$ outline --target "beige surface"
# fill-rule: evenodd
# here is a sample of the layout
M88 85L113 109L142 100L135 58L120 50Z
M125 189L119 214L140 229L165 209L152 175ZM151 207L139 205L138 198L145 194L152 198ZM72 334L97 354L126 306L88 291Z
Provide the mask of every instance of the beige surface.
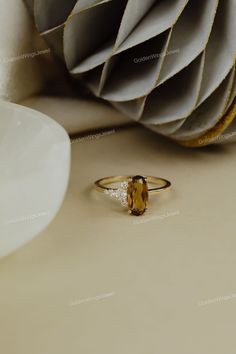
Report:
M1 351L5 354L118 354L122 353L129 354L212 354L235 353L235 327L236 293L235 270L236 266L235 211L235 161L236 145L209 148L204 150L188 150L175 145L142 128L135 128L98 139L82 141L72 145L72 170L69 188L63 207L54 222L42 235L14 254L0 262L0 333ZM138 173L160 175L170 179L174 185L173 191L153 200L148 213L142 218L130 217L124 210L102 195L90 194L89 189L92 182L103 175ZM232 295L231 299L222 299L200 307L199 301L210 300L223 295ZM169 212L177 215L167 217Z
M39 111L48 115L54 119L66 129L69 134L74 134L80 132L84 132L90 129L97 129L102 127L107 128L124 124L132 123L132 121L109 105L99 101L81 99L77 98L43 96L39 95L28 98L20 102L21 104Z

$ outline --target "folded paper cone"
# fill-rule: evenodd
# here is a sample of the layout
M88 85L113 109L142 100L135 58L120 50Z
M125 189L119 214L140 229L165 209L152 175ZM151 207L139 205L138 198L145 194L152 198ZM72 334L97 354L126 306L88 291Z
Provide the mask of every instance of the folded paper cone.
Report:
M62 59L71 75L76 79L82 80L95 96L103 98L130 117L157 132L180 142L192 141L198 139L218 124L227 113L235 98L236 88L235 62L236 44L235 40L236 26L235 22L236 6L235 0L175 0L158 1L154 0L79 0L25 0L34 17L37 28L57 55ZM210 138L207 144L220 142Z

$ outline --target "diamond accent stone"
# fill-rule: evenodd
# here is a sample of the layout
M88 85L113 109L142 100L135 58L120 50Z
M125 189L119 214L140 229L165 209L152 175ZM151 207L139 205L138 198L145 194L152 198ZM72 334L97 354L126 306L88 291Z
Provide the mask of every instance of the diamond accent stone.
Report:
M127 192L128 182L122 182L118 188L116 189L105 190L104 193L114 199L116 199L121 203L122 207L128 207L127 198Z

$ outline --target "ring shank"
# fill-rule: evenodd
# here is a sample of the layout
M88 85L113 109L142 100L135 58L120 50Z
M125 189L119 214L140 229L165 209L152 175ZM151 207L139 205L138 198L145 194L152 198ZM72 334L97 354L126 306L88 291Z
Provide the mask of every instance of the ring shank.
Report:
M112 187L108 185L110 185L121 182L129 182L129 180L133 177L131 176L110 176L112 177L107 177L100 179L95 182L95 186L97 190L104 192L106 190L111 191L115 191L120 188L116 187ZM150 194L155 194L167 189L171 187L171 182L163 178L151 176L146 176L148 177L144 177L148 183L156 185L160 185L158 187L150 188L148 190Z

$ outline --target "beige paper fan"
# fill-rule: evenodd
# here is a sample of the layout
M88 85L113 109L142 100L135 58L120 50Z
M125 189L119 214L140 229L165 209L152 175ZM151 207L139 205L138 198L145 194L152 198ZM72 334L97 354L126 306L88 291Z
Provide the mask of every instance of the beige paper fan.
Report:
M228 140L218 138L227 129L230 133L230 141L234 140L233 133L235 113L234 102L236 91L235 57L236 49L236 0L230 0L89 0L25 0L32 12L38 30L56 53L65 63L72 76L83 81L96 96L108 101L130 117L157 132L190 146L199 146L214 142L218 143Z

